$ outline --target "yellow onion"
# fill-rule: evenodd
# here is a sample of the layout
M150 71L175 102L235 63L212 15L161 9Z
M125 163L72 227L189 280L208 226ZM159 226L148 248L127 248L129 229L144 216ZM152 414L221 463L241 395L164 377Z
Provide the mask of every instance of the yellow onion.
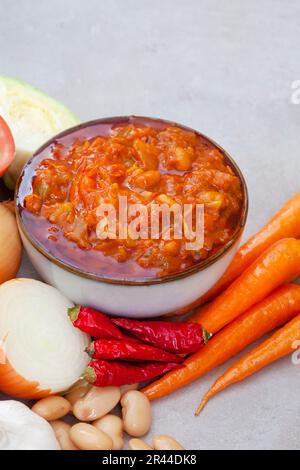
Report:
M33 279L17 278L4 283L0 287L0 391L10 396L18 398L38 399L53 394L60 393L70 388L82 375L90 359L84 351L90 343L90 337L74 327L68 315L68 308L73 307L74 304L53 287Z
M19 269L21 261L22 246L15 217L9 207L2 203L0 206L0 284L15 277Z

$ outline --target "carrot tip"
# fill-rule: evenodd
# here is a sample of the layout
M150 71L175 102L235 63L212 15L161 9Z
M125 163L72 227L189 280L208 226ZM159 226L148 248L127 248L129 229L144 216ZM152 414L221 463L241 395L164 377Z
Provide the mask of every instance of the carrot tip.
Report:
M208 400L208 398L203 398L201 402L197 408L194 414L196 416L198 416L201 412L205 406Z

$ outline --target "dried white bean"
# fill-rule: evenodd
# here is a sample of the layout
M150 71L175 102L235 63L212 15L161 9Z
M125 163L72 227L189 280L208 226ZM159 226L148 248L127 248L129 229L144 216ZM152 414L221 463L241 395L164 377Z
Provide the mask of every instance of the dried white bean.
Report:
M72 407L75 403L77 401L85 396L92 386L92 385L84 381L81 381L78 385L71 388L65 396L65 398L71 403Z
M134 383L136 384L124 385L120 386L121 396L122 396L127 392L131 390L137 390L139 386L139 384L138 383Z
M140 439L134 438L130 440L129 439L128 445L130 450L152 450L154 449L150 446L144 441Z
M70 412L71 406L69 402L64 398L60 396L49 396L38 401L32 406L32 411L39 415L48 421L53 421L58 419L64 416Z
M148 432L150 428L151 424L151 409L150 402L146 396L141 392L133 390L125 393L121 399L122 413L124 425L124 430L130 435L134 437L138 437L142 436Z
M93 422L94 426L104 432L112 438L113 444L113 450L118 450L122 449L124 445L123 434L123 423L121 418L115 415L111 414L107 414L107 415Z
M85 423L78 423L71 427L70 436L72 441L79 449L84 450L112 450L113 444L112 439L105 433L92 425Z
M166 435L160 435L155 437L153 441L153 445L155 450L184 450L184 448L180 443L170 436Z
M121 395L119 387L111 386L105 387L92 387L84 397L76 402L73 407L73 413L76 418L81 421L93 421L98 419L104 416L112 410L118 403L120 399Z
M78 450L78 449L73 443L70 437L70 432L71 426L63 421L59 420L58 420L50 422L50 423L55 433L57 441L58 441L62 450Z

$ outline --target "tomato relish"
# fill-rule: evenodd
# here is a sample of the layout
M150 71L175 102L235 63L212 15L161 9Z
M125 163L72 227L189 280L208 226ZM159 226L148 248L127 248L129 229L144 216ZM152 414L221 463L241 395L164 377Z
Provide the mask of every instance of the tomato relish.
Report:
M47 250L59 259L85 272L105 277L139 280L160 277L183 271L216 253L232 239L240 221L243 205L243 194L242 183L226 156L209 140L197 133L171 124L161 127L139 124L113 125L107 133L85 137L82 133L67 144L58 140L45 152L35 168L23 202L23 217L35 239L40 243L47 246ZM200 249L187 249L186 238L164 240L162 232L157 239L135 239L131 237L99 239L97 235L98 214L97 209L103 203L112 205L117 208L120 196L126 196L129 204L140 203L147 206L154 204L204 205L204 242Z

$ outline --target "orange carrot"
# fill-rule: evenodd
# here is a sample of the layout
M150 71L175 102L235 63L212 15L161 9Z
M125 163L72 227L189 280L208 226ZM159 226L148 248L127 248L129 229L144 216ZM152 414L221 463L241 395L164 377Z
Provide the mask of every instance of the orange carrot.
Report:
M271 245L280 239L289 237L296 238L300 238L300 193L297 193L294 197L290 199L262 229L248 240L245 244L240 247L228 269L214 287L200 299L201 305L211 300L226 288L246 269Z
M198 415L201 411L209 399L229 386L246 378L252 375L266 366L291 353L295 347L296 342L300 340L300 313L299 315L275 333L268 339L244 356L224 373L214 384L205 395L197 409L195 414Z
M291 238L281 240L273 245L268 249L238 278L218 297L209 305L191 317L189 321L200 323L205 329L211 333L215 333L225 326L244 312L263 299L272 291L284 283L296 278L300 273L300 241Z
M268 297L248 311L226 327L211 339L205 347L185 360L185 367L168 373L164 376L146 387L142 390L151 401L169 394L209 372L229 359L241 351L250 344L261 337L265 334L283 325L294 317L300 310L300 285L289 284L279 288Z

